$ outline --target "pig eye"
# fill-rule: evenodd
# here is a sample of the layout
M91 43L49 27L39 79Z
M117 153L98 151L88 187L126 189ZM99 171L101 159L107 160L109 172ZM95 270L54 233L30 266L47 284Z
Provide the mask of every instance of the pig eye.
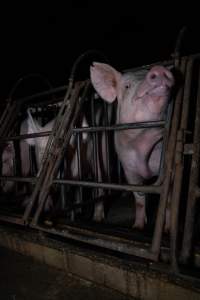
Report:
M128 89L130 88L130 83L128 82L126 83L125 84L125 88Z

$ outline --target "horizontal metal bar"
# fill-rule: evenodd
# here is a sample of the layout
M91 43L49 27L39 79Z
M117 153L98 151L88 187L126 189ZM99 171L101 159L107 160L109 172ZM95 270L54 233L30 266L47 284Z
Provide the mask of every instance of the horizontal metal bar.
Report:
M74 133L83 132L89 132L108 131L112 131L116 130L116 131L128 129L136 129L147 128L164 127L165 125L165 121L154 121L152 122L142 122L134 123L118 124L110 126L90 127L75 128L71 131ZM50 135L52 131L47 131L43 132L30 134L27 134L15 136L7 137L0 138L0 142L8 141L13 140L17 140L33 138L38 137L48 136Z
M0 138L0 143L2 142L14 140L23 140L33 138L39 137L48 136L50 135L52 131L47 131L43 132L30 134L16 135L18 136L4 137Z
M0 211L0 220L3 221L8 222L13 224L24 225L25 225L25 224L22 218L11 216L6 215L2 215L3 212Z
M165 125L165 121L153 121L149 122L142 122L134 123L118 124L110 126L106 126L90 127L75 128L73 129L73 133L82 132L89 132L108 131L116 131L128 129L134 129L149 128L164 127Z
M50 229L37 225L36 226L31 224L30 227L38 229L48 233L72 239L77 241L84 242L92 245L101 247L127 254L149 259L155 261L154 254L150 252L146 244L146 249L140 247L139 242L137 247L137 242L132 241L117 237L91 231L86 229L80 228L75 227L67 225L63 227L62 225L62 231L54 228ZM143 247L145 246L143 243Z
M0 176L0 180L3 181L7 181L22 182L30 182L35 183L37 179L36 177L23 177L7 176Z
M149 185L150 186L135 185L131 185L123 184L125 185L120 184L104 183L99 183L86 181L70 180L57 179L52 181L55 184L67 184L77 186L89 187L94 188L100 188L116 190L136 191L138 191L146 193L151 193L160 194L161 190L161 186Z
M125 185L119 184L105 183L91 182L87 181L69 180L59 179L55 179L54 181L53 179L53 184L66 184L75 186L79 186L95 188L100 188L116 190L137 191L143 192L146 193L151 193L160 194L161 190L161 186L149 185L150 186L135 185L131 185L123 184ZM25 182L35 183L37 179L37 177L24 177L4 176L0 176L0 180L3 181Z
M65 91L67 90L67 86L65 86L67 85L56 88L46 91L39 93L37 93L33 95L21 98L14 99L16 100L14 101L25 103L23 102L27 102L29 101L43 96L47 96L55 93ZM4 100L7 101L9 101L9 99Z

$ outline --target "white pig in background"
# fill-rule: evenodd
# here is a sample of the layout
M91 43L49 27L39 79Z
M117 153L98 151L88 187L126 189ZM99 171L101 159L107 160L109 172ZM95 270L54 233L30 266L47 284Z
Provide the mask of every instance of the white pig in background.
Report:
M12 141L8 141L5 145L2 152L2 158L1 156L2 161L1 172L2 172L2 176L14 176L15 174L14 169L15 151L14 146ZM20 150L21 168L22 176L28 176L30 171L29 149L29 146L26 141L27 140L21 140L20 143ZM12 192L15 184L14 181L2 181L1 183L1 187L3 192L6 193ZM27 124L26 120L24 121L23 121L20 127L20 135L27 134Z
M2 152L1 170L2 176L14 176L14 162L15 154L14 147L12 142L9 142L5 144L5 145ZM13 181L1 181L1 188L3 192L7 193L11 191L13 189L14 185Z
M174 83L174 78L171 72L166 68L158 65L151 68L148 72L144 70L136 72L129 72L122 74L109 65L101 63L93 63L90 69L91 75L91 81L95 89L102 99L110 103L114 102L115 98L118 100L116 122L117 124L164 120L166 109L169 102L171 89ZM162 148L162 128L143 128L139 129L134 129L115 131L115 148L122 165L126 178L129 184L140 185L146 180L158 175ZM145 207L145 195L142 193L134 192L136 204L136 212L135 221L133 227L135 228L142 229L147 221Z
M53 130L52 129L55 121L55 119L52 120L43 126L41 126L37 120L33 118L29 110L30 109L27 110L28 116L26 120L27 124L27 134L40 133ZM41 137L37 137L28 139L26 141L29 145L34 146L35 146L36 160L37 164L37 168L39 169L45 150L48 140L49 136L45 136Z

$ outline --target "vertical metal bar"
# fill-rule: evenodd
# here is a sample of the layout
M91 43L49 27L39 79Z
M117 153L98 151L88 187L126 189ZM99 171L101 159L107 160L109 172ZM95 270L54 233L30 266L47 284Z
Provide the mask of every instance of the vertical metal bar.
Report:
M93 154L94 173L94 177L97 182L98 167L97 164L97 133L95 132L93 132L92 135ZM92 96L91 101L91 114L92 122L92 126L96 126L95 117L94 100L94 96ZM96 197L97 191L95 188L93 191L94 198Z
M78 179L81 180L82 180L82 173L81 158L81 149L80 134L82 133L78 133L77 147L77 151L78 167ZM75 204L82 203L83 201L83 188L84 187L80 186L77 188L79 189L78 198L79 198L77 203Z
M178 133L176 149L175 170L175 174L174 178L173 189L171 199L171 208L170 213L171 217L170 240L170 245L171 245L170 249L171 261L172 267L174 271L178 272L177 249L178 224L179 216L180 197L182 184L183 172L183 163L184 137L185 131L187 128L187 124L189 109L190 96L191 92L192 81L193 59L190 59L187 65L184 88L183 104L181 122L180 129Z
M61 210L64 210L66 207L66 187L65 185L61 185L60 187L61 201ZM60 178L63 179L65 178L65 170L66 168L65 157L64 157L61 163L60 170Z
M24 215L24 220L26 220L28 212L30 214L33 205L36 200L37 194L39 197L39 204L32 221L33 225L37 224L49 192L50 186L52 185L54 177L57 174L61 159L62 159L64 154L64 150L70 139L72 134L72 130L75 122L80 113L81 105L83 101L90 86L89 80L84 82L78 82L75 87L70 99L70 103L67 96L65 97L64 102L65 108L63 113L62 119L58 121L53 129L53 136L55 133L55 138L50 141L52 144L51 150L47 148L47 158L44 162L43 168L37 182L33 193L31 197L31 203ZM81 100L79 102L80 94L82 90ZM63 107L62 105L61 110L62 112Z
M170 191L170 186L171 180L173 173L173 169L174 155L176 143L176 137L179 123L181 108L182 99L183 91L183 87L181 87L178 92L176 99L172 122L170 135L169 137L167 150L165 156L165 178L162 187L163 191L161 194L159 205L157 213L156 223L155 227L152 241L151 250L154 255L156 260L158 260L159 255L163 228L165 216L166 207ZM183 58L181 62L180 70L184 75L187 60Z
M41 173L43 172L41 171L46 172L44 165L48 168L49 163L47 159L48 154L51 146L52 146L55 136L62 130L61 125L61 119L63 122L63 116L66 110L70 109L69 100L70 97L72 92L72 80L69 84L68 88L65 95L64 100L60 109L57 117L51 134L49 137L45 150L43 158L44 164L43 162L42 167L39 171L41 170L40 175L38 179L30 200L29 203L26 208L23 218L24 222L27 222L28 217L29 217L32 210L33 206L36 201L38 194L40 191L41 185L44 180L44 176L48 174Z
M195 215L195 209L197 193L198 181L199 177L200 155L200 133L199 135L200 127L200 73L199 71L198 92L197 94L196 113L195 123L194 136L193 151L191 167L189 186L188 198L186 212L185 224L183 241L181 255L181 261L185 263L186 263L190 256L191 249L192 243L193 231Z
M109 143L109 139L110 133L107 131L105 131L101 133L102 135L102 141L101 145L103 142L103 135L105 135L105 148L106 155L105 153L106 157L106 167L107 179L109 183L111 182L110 165L110 160ZM105 102L104 100L104 114L105 118L104 122L104 126L108 126L110 125L109 121L110 121L108 118L108 107L106 103ZM104 152L103 150L105 150L103 149L101 150ZM104 153L103 154L104 156Z
M122 175L122 174L121 170L122 172L121 164L118 158L117 161L117 171L118 175L117 173L118 177L118 184L121 184L122 182L122 177L121 179Z

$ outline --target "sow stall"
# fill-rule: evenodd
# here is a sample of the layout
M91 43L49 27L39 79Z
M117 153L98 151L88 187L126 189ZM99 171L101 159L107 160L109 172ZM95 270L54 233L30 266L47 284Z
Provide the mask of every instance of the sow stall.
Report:
M169 68L174 73L176 83L166 115L166 119L158 122L147 122L115 125L114 121L115 107L111 110L110 106L101 100L93 90L89 80L81 81L75 81L72 75L67 86L61 87L19 99L9 98L0 119L1 153L6 142L13 141L15 152L14 162L15 170L13 176L0 176L0 182L14 182L12 192L6 193L1 190L0 213L1 224L16 224L28 232L35 232L68 242L78 242L80 246L88 245L97 249L109 251L117 255L126 255L132 260L140 258L148 262L164 263L169 270L174 272L181 277L196 278L199 266L199 206L198 199L200 195L199 180L199 163L200 147L199 143L200 117L200 55L196 54L158 63ZM128 185L114 149L113 132L117 130L162 127L164 143L160 165L159 177L149 184L141 186ZM21 140L32 139L49 136L41 165L37 169L34 151L30 146L29 156L31 168L29 176L23 177L21 163L19 155ZM134 217L134 203L132 191L142 192L148 195L148 222L143 232L135 230L131 227ZM55 117L55 121L52 131L20 135L19 129L21 123L27 116L27 108L42 126ZM98 170L98 163L102 134L105 134L106 148L106 174L100 176ZM84 133L92 142L91 158L93 170L85 166L84 145L83 139ZM93 222L94 204L103 201L105 205L105 221L101 223ZM170 202L171 224L169 233L164 233L165 211ZM45 212L45 205L49 196L53 198L53 207L49 212ZM72 161L76 161L77 173L76 179L71 175ZM101 118L96 122L97 111L101 111ZM83 114L87 116L87 125L83 124ZM151 64L140 68L149 71ZM29 185L28 192L24 190L24 184ZM26 205L21 205L26 198Z

